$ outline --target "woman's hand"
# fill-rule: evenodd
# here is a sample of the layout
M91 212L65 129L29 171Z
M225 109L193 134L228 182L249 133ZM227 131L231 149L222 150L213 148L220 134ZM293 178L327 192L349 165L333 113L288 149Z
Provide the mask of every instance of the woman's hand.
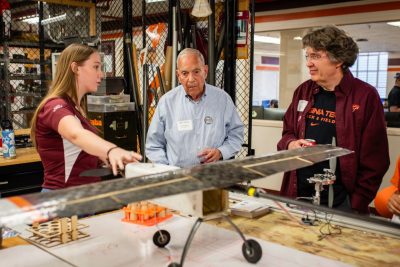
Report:
M115 147L110 149L107 156L108 156L108 161L111 166L114 175L115 177L118 173L118 169L120 170L124 170L124 166L128 163L133 162L137 162L141 160L142 160L142 156L139 154L132 151L128 151L119 147Z
M300 148L310 143L308 142L310 141L308 141L304 139L299 139L294 141L293 141L289 143L288 148L288 150Z

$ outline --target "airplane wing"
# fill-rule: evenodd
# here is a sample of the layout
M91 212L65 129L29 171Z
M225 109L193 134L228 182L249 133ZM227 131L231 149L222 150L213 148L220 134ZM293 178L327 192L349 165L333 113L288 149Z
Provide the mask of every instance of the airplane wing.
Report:
M180 169L163 173L132 178L112 180L48 192L31 194L0 199L0 226L6 225L10 226L20 224L46 220L58 217L87 214L121 208L129 203L182 193L219 188L225 188L241 182L262 178L283 171L289 171L308 166L332 158L352 153L352 151L330 145L319 145L293 150L288 150L257 157L249 157L196 166L191 168Z

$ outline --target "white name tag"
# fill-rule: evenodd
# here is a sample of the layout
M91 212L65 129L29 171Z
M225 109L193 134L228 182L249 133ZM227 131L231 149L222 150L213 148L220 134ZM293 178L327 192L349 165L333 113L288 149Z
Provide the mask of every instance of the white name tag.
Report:
M181 121L178 121L177 123L178 131L189 131L193 130L193 125L192 120L185 120Z
M301 100L298 102L297 111L301 112L304 111L304 110L308 103L309 102L305 100Z

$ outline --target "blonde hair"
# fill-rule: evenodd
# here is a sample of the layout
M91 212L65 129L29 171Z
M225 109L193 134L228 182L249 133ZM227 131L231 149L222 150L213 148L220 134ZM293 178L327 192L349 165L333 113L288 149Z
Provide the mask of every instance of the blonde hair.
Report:
M51 86L49 90L38 106L31 120L31 139L36 147L36 139L35 135L38 115L45 104L49 99L56 98L70 98L74 103L78 105L86 112L86 101L84 97L79 104L77 92L76 77L72 69L71 65L74 61L80 67L93 53L97 52L97 50L88 46L80 44L71 44L63 50L59 57L56 68L56 73Z

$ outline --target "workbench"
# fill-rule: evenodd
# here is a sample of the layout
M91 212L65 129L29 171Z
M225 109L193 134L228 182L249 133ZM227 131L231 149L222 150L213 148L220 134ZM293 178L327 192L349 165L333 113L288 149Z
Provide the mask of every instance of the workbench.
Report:
M16 151L16 158L12 159L6 159L0 155L0 193L1 197L5 197L22 194L36 192L40 191L43 180L43 167L39 155L34 147L29 147L25 148L18 148ZM29 129L23 129L21 130L16 130L15 134L29 134Z
M16 149L16 151L17 157L12 159L5 159L4 157L0 156L0 168L2 167L16 165L31 163L36 163L41 161L40 157L35 148L33 147L29 147L25 148L20 148Z
M240 217L235 217L234 220L240 229L242 229L245 235L252 236L275 243L297 249L301 251L343 262L356 266L391 266L400 266L400 239L386 236L381 234L368 232L344 227L341 227L341 233L337 235L328 236L321 240L319 230L322 225L314 226L304 225L300 223L300 217L296 221L289 218L286 214L278 212L273 212L256 220ZM229 229L230 225L221 220L216 220L210 222L219 227Z
M227 222L217 219L202 224L195 236L185 262L186 266L293 266L297 267L320 266L400 266L400 240L392 237L342 227L342 234L334 236L329 236L319 241L319 232L317 226L307 226L299 224L284 213L274 211L258 219L250 219L233 216L233 220L248 238L254 238L259 241L263 249L263 257L257 265L247 263L242 256L241 249L243 243L238 234L234 232ZM179 261L186 238L196 218L185 218L178 215L160 224L160 228L168 230L171 235L171 243L164 248L157 248L152 241L152 237L157 228L137 225L121 222L123 215L120 211L96 216L80 221L90 226L86 232L90 233L90 237L57 247L46 249L55 257L46 262L47 266L51 264L63 264L67 262L75 266L166 266L173 261ZM36 263L36 259L24 254L24 259L18 258L9 260L18 253L31 253L38 256L49 257L44 251L34 252L36 247L19 238L5 239L4 244L7 248L0 250L0 266L16 266L29 258L29 266L41 266ZM25 245L16 252L16 245Z

